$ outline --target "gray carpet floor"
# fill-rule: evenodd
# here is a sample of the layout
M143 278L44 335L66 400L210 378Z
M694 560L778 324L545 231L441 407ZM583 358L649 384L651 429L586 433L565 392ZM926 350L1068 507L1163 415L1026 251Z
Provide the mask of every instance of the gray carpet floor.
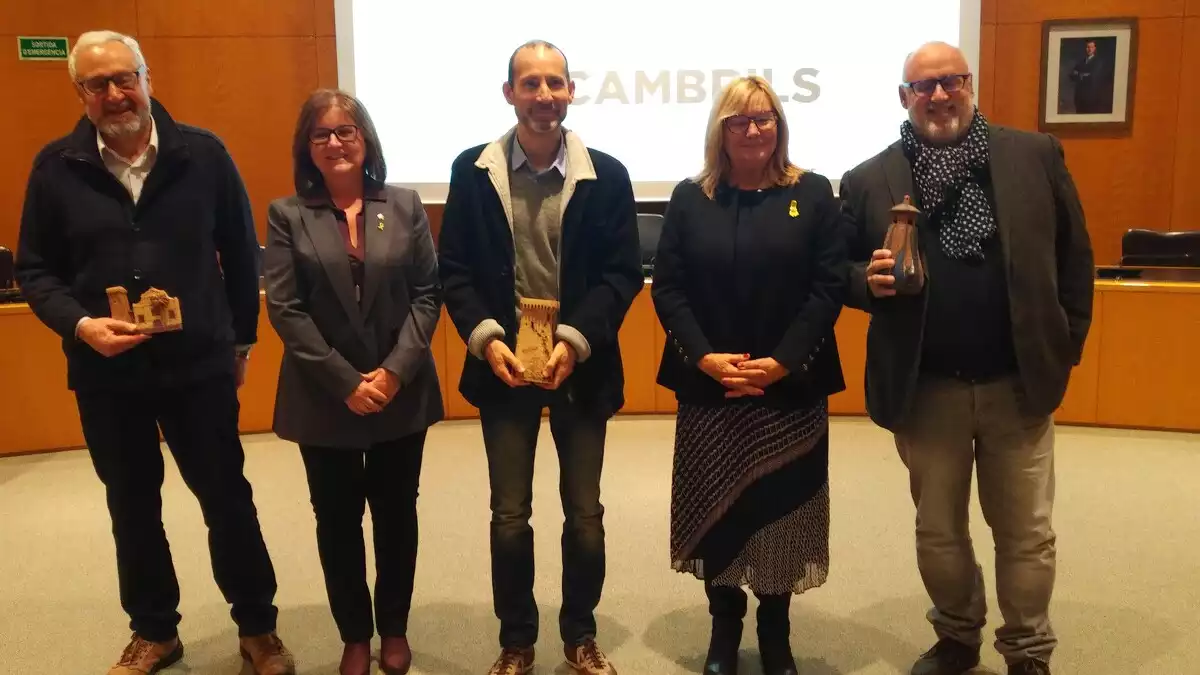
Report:
M1200 674L1200 435L1059 427L1057 453L1058 580L1052 615L1061 643L1053 662L1056 674ZM84 451L0 459L0 674L104 674L129 637L117 597L114 557L103 493ZM911 506L905 473L887 433L860 419L844 418L832 421L832 565L829 583L794 600L793 645L804 675L891 675L904 673L933 637L923 617L927 604L914 559ZM603 489L607 511L608 577L599 617L600 640L623 675L698 673L707 644L708 617L701 583L670 570L666 555L673 418L621 418L611 423ZM438 424L428 439L420 505L422 540L410 634L419 674L483 675L495 656L497 629L490 602L486 466L477 422ZM247 469L279 579L280 631L306 675L335 673L341 646L326 604L302 464L294 447L271 436L246 437ZM200 512L171 465L164 490L164 518L181 582L185 662L164 673L238 674L235 628L212 578ZM544 427L535 480L536 590L542 608L538 674L564 673L556 621L559 599L561 510L557 498L557 457ZM992 542L977 506L973 506L972 532L987 579L992 580ZM743 673L760 673L751 618L743 645ZM1003 673L1002 661L987 643L979 673ZM1000 619L991 595L987 641Z

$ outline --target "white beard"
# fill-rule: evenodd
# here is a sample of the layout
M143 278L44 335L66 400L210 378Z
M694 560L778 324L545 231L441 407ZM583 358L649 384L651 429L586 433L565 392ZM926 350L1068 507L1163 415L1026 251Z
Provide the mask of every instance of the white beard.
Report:
M114 122L104 123L98 126L100 132L103 136L119 138L137 135L142 132L148 120L143 118L142 114L138 114L133 121L125 122Z
M937 144L945 144L954 142L959 138L962 127L961 121L958 117L954 117L944 124L939 124L932 121L927 122L924 129L924 134L927 141Z

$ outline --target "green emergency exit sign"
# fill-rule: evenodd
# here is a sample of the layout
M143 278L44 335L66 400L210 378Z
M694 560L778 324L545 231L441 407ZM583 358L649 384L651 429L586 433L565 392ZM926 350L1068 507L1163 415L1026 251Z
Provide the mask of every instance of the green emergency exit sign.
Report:
M19 60L46 60L55 61L68 59L68 37L18 37L19 55Z

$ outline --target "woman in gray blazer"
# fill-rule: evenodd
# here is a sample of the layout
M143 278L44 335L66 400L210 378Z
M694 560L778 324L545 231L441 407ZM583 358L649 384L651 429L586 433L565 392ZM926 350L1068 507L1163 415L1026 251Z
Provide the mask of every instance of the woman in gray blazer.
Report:
M302 107L294 137L293 154L296 195L272 202L264 262L268 315L284 346L274 417L275 434L300 445L316 519L318 547L331 608L344 644L340 675L365 675L371 666L371 640L377 627L382 640L379 665L387 675L408 673L412 658L406 635L418 545L416 500L426 430L443 417L442 399L430 346L442 303L434 246L425 212L416 192L384 185L386 170L376 130L361 102L346 93L324 89L313 94ZM366 503L371 505L377 572L373 603L366 579L363 516Z

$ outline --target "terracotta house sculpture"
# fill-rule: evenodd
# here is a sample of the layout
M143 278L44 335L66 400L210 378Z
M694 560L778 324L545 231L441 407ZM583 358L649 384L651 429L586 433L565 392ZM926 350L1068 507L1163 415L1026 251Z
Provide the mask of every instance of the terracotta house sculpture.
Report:
M136 324L139 332L150 334L183 330L182 316L178 299L157 288L149 288L137 302L130 306L126 289L122 287L107 288L111 317Z
M516 355L525 368L524 379L529 382L544 383L551 381L545 370L554 346L554 335L557 325L559 303L552 300L535 300L522 298L519 303L521 315L516 344Z
M921 292L924 280L925 270L919 247L917 233L917 222L920 212L912 203L910 196L906 195L904 201L891 209L892 221L887 231L883 247L891 252L894 263L891 273L894 278L893 287L898 294L914 295Z

